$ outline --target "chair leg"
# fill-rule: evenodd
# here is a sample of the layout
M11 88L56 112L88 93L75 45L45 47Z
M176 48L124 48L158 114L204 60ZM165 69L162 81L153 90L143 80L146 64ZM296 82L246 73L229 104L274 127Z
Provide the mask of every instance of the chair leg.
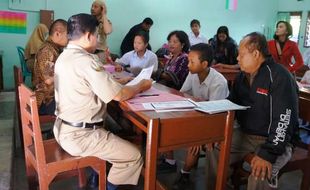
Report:
M87 183L86 179L85 168L79 168L78 170L79 184L80 189L81 188L86 187L86 183Z
M37 189L33 187L37 187L37 181L36 172L35 170L29 162L28 160L27 162L27 158L25 158L26 160L26 172L28 184L29 189Z
M301 183L300 190L309 190L310 188L310 179L309 181L310 177L310 171L303 171L303 175Z

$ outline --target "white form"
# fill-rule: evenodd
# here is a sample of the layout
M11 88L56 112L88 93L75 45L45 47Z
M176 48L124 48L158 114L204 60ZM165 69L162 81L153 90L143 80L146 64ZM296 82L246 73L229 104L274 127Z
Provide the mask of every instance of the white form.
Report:
M146 79L150 79L151 76L153 72L154 65L151 66L147 68L142 69L138 76L137 76L131 81L126 84L126 86L134 85L138 84L141 80Z

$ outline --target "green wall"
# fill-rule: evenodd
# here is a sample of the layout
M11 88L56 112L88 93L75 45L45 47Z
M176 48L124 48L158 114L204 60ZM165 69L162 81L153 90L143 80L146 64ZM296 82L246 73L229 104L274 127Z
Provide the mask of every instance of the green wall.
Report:
M108 8L108 16L113 24L113 32L108 38L108 43L112 52L118 53L120 44L124 36L131 26L141 22L146 17L150 17L155 21L150 33L150 43L155 51L164 43L169 32L177 29L190 32L189 22L194 18L200 20L201 24L201 32L208 38L212 37L215 33L218 27L222 25L227 25L230 30L230 34L238 43L245 34L254 31L264 32L267 34L270 29L273 25L278 9L278 0L239 0L237 11L225 10L225 0L133 0L129 1L125 0L106 0ZM18 45L24 46L33 29L39 23L39 16L38 12L28 12L28 17L27 34L23 35L19 34L8 34L0 33L0 50L4 50L4 81L5 89L13 89L13 80L12 67L14 64L19 65L18 55L15 47ZM46 5L48 9L55 11L55 19L60 18L67 19L73 14L84 12L89 13L92 0L47 0ZM8 0L0 0L0 10L8 10Z

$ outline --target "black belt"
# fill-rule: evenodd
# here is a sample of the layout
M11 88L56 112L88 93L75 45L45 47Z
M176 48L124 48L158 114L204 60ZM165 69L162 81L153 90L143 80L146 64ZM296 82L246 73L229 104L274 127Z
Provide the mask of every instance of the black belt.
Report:
M96 128L96 126L103 126L103 121L94 123L89 123L81 122L75 123L77 122L70 122L63 120L62 121L63 123L67 125L69 125L73 127L89 128Z

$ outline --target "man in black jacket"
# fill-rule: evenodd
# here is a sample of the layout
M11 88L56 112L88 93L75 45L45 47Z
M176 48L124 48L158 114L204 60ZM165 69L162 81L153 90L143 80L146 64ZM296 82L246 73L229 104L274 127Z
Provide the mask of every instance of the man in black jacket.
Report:
M277 186L277 176L279 169L283 167L291 157L292 151L292 144L293 137L298 126L298 99L297 86L295 81L289 72L282 66L276 63L270 56L268 51L266 38L261 34L255 32L247 35L241 40L238 58L240 68L242 72L238 75L232 88L228 99L240 105L251 107L249 109L241 111L236 111L236 119L239 126L234 128L231 149L230 164L240 160L247 154L253 152L255 155L248 168L251 172L248 182L248 189L266 189ZM217 166L213 164L217 154L212 154L210 163L211 167Z
M153 20L150 18L148 17L144 19L143 22L136 25L132 27L126 35L122 42L121 47L121 54L123 55L128 52L134 50L133 43L134 43L134 39L135 35L141 31L143 31L147 32L147 35L149 35L149 31L152 25L153 25ZM147 49L151 50L151 47L149 43Z

